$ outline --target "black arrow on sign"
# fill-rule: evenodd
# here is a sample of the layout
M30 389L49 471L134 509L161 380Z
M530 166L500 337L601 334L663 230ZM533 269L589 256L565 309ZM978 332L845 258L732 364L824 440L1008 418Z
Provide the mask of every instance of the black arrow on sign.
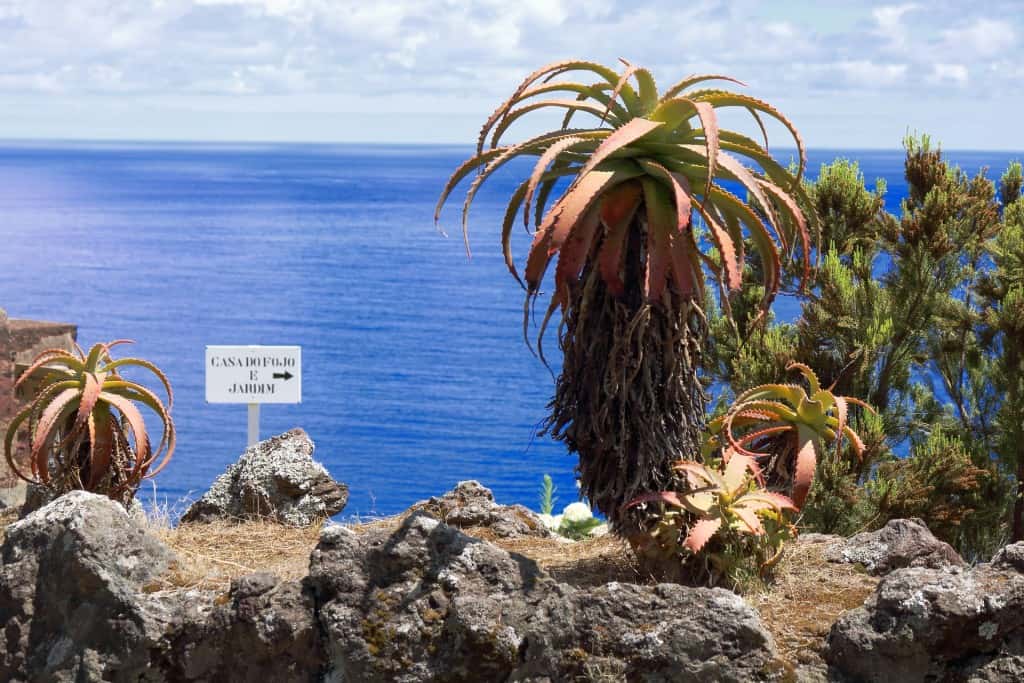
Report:
M294 376L287 370L283 373L273 373L273 379L280 379L289 380Z

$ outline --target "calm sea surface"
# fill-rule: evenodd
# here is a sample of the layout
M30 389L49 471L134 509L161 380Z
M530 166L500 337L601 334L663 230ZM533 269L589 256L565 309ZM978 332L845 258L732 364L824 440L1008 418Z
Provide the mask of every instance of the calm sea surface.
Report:
M199 495L245 449L246 406L207 404L204 399L204 346L215 344L293 344L303 346L303 403L263 407L262 434L266 436L302 425L318 445L315 456L352 489L345 515L388 515L472 477L492 488L500 501L535 506L542 474L551 473L559 489L560 505L576 500L572 459L558 443L533 436L554 386L547 370L526 350L521 337L522 292L504 268L498 237L503 206L523 168L489 180L471 213L472 260L467 260L457 225L462 193L456 195L441 221L452 236L443 239L432 227L433 205L448 174L468 155L469 147L160 144L0 143L0 304L11 316L77 322L83 345L125 337L137 340L132 353L153 360L167 372L174 386L179 447L174 460L156 480L158 501L172 503ZM889 210L896 210L905 193L901 151L814 151L810 169L839 156L858 160L867 178L887 180ZM988 165L995 176L1021 154L952 152L947 155L971 174ZM516 255L524 255L529 238L517 228ZM554 333L547 344L556 357Z

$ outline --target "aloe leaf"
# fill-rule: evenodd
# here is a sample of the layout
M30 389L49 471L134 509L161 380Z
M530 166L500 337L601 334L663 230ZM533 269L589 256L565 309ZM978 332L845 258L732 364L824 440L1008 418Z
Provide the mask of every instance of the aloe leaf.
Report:
M491 148L497 147L501 137L513 123L526 114L544 108L563 108L569 110L590 113L599 119L600 123L604 122L606 112L600 107L580 100L544 100L529 103L510 112L494 130L491 140ZM618 119L611 115L606 118L614 124L620 123ZM556 133L563 133L566 131L560 130Z
M693 552L697 554L717 532L720 528L723 520L719 517L712 519L703 519L696 522L691 528L684 542L684 546Z
M101 392L98 399L117 409L127 420L135 439L135 463L130 476L136 480L141 474L142 466L149 458L150 452L150 443L143 416L129 399L110 392Z
M624 284L620 275L620 271L628 230L642 197L642 187L638 182L619 184L603 195L600 207L602 221L606 227L604 242L598 255L598 265L602 280L606 283L609 293L616 297L621 296L624 291Z
M488 117L479 134L476 153L481 154L489 132L511 109L530 85L545 77L549 79L560 74L575 70L594 72L613 85L619 77L614 70L596 63L577 60L565 60L548 64L533 72L524 79L509 98L497 107L495 111Z
M706 101L718 107L737 106L754 111L765 113L779 121L791 134L797 146L800 160L796 177L797 183L801 179L807 162L806 151L802 138L796 128L790 120L778 110L767 102L748 96L721 90L705 90L689 93L690 98Z
M815 445L818 436L811 428L799 424L797 428L798 446L793 484L793 502L798 507L802 507L805 501L814 478L817 456Z
M681 92L701 82L705 82L711 80L720 80L732 82L744 87L746 87L746 83L729 76L716 74L706 74L702 75L691 75L684 78L665 91L662 96L662 101L675 97Z
M47 349L38 354L33 362L20 376L15 385L15 390L19 389L28 378L38 370L56 362L67 366L73 370L81 372L85 370L85 365L64 349ZM55 370L51 366L48 370Z
M753 510L743 507L732 507L731 511L739 519L743 526L743 530L751 534L760 536L765 533L763 526L759 518Z
M108 364L101 369L101 372L109 373L119 368L129 366L141 367L146 369L153 373L160 381L163 386L167 396L167 410L173 409L173 392L169 380L164 372L155 364L149 361L137 358L123 358Z
M641 504L656 502L667 504L675 507L682 508L684 506L677 493L670 491L657 491L643 494L629 501L626 505L627 508L634 507Z
M523 224L528 227L531 202L535 191L549 165L559 157L559 155L575 146L585 142L584 138L576 136L572 136L559 139L554 143L539 157L529 178L523 208Z

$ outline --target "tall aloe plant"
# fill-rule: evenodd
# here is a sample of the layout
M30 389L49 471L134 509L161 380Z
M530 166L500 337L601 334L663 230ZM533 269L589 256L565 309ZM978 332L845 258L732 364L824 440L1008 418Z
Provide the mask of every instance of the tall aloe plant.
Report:
M705 333L705 273L710 273L727 308L730 295L741 288L745 261L757 260L762 278L761 310L766 311L780 287L780 258L800 255L806 277L816 220L800 207L810 206L800 182L805 162L804 145L794 125L770 104L753 97L704 85L714 80L743 84L725 75L690 76L659 92L650 71L626 63L623 72L583 60L552 63L530 74L484 123L475 154L454 172L439 197L435 219L458 184L475 173L463 204L462 227L468 250L468 211L482 183L514 158L536 157L533 169L512 194L504 216L501 241L507 267L525 289L524 330L550 264L557 259L550 299L537 339L538 351L552 314L561 312L560 345L565 356L545 429L578 454L583 493L621 531L632 533L638 522L623 505L644 492L664 489L673 476L670 463L699 451L706 402L697 376ZM747 110L763 135L765 116L787 128L799 151L799 166L793 174L768 154L767 144L719 126L718 111L727 107ZM522 117L547 109L563 113L561 127L518 143L502 143L510 127ZM534 235L522 275L511 253L511 233L519 217ZM732 181L744 189L745 199L732 194L721 181ZM585 80L569 80L569 73L581 74Z

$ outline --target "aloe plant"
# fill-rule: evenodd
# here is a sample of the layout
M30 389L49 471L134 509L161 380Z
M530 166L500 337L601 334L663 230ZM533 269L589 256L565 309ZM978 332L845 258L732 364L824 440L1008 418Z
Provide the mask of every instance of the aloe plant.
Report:
M475 154L455 171L441 192L434 220L458 184L476 172L463 203L462 228L468 251L468 211L482 183L514 158L535 157L532 170L512 194L505 212L501 242L507 268L526 290L523 324L526 335L531 303L539 297L546 271L557 257L550 299L536 340L543 360L543 335L554 313L561 312L560 345L565 357L545 429L578 454L583 493L622 532L637 528L622 516L625 503L645 491L663 488L672 477L670 462L699 448L705 401L697 375L706 327L704 316L705 270L713 276L727 308L730 295L741 287L745 261L753 257L762 276L761 310L766 311L780 287L780 257L800 254L806 278L816 221L800 181L805 162L804 144L792 122L771 105L759 99L705 85L714 80L743 84L727 75L688 76L660 92L650 71L625 62L622 73L592 62L566 61L550 64L529 75L483 124ZM718 110L733 107L749 112L762 135L765 117L775 119L790 132L800 154L794 174L769 155L766 143L718 126ZM502 143L510 127L524 116L546 110L562 113L561 127L517 143ZM510 236L519 217L534 233L522 275L513 260ZM741 200L722 185L722 180L738 182L748 197ZM569 73L581 74L585 80L570 80Z
M4 452L8 465L22 479L48 488L59 494L75 489L98 492L125 503L131 499L143 479L154 476L167 464L175 448L175 428L169 412L174 398L169 382L163 372L151 362L136 358L112 359L111 348L130 341L118 340L104 344L96 344L86 353L79 346L74 353L61 349L46 350L39 354L17 381L15 388L23 387L31 378L40 380L32 402L14 417L5 435ZM153 373L166 391L166 404L154 393L142 384L125 379L119 372L126 367L138 367ZM27 472L23 472L12 446L17 432L26 425L30 435ZM154 449L139 404L156 414L162 425L161 439Z
M792 500L801 507L813 481L820 445L824 442L834 443L838 455L841 451L843 436L849 440L856 455L860 457L864 449L862 440L848 422L849 404L856 404L874 413L872 406L857 398L834 395L830 389L822 388L816 375L809 367L794 361L787 366L787 370L797 369L806 380L810 393L796 384L766 384L755 387L739 395L726 413L709 423L703 453L707 457L717 449L731 449L743 455L768 461L766 469L773 473L783 473L792 480ZM764 480L758 466L758 477Z

